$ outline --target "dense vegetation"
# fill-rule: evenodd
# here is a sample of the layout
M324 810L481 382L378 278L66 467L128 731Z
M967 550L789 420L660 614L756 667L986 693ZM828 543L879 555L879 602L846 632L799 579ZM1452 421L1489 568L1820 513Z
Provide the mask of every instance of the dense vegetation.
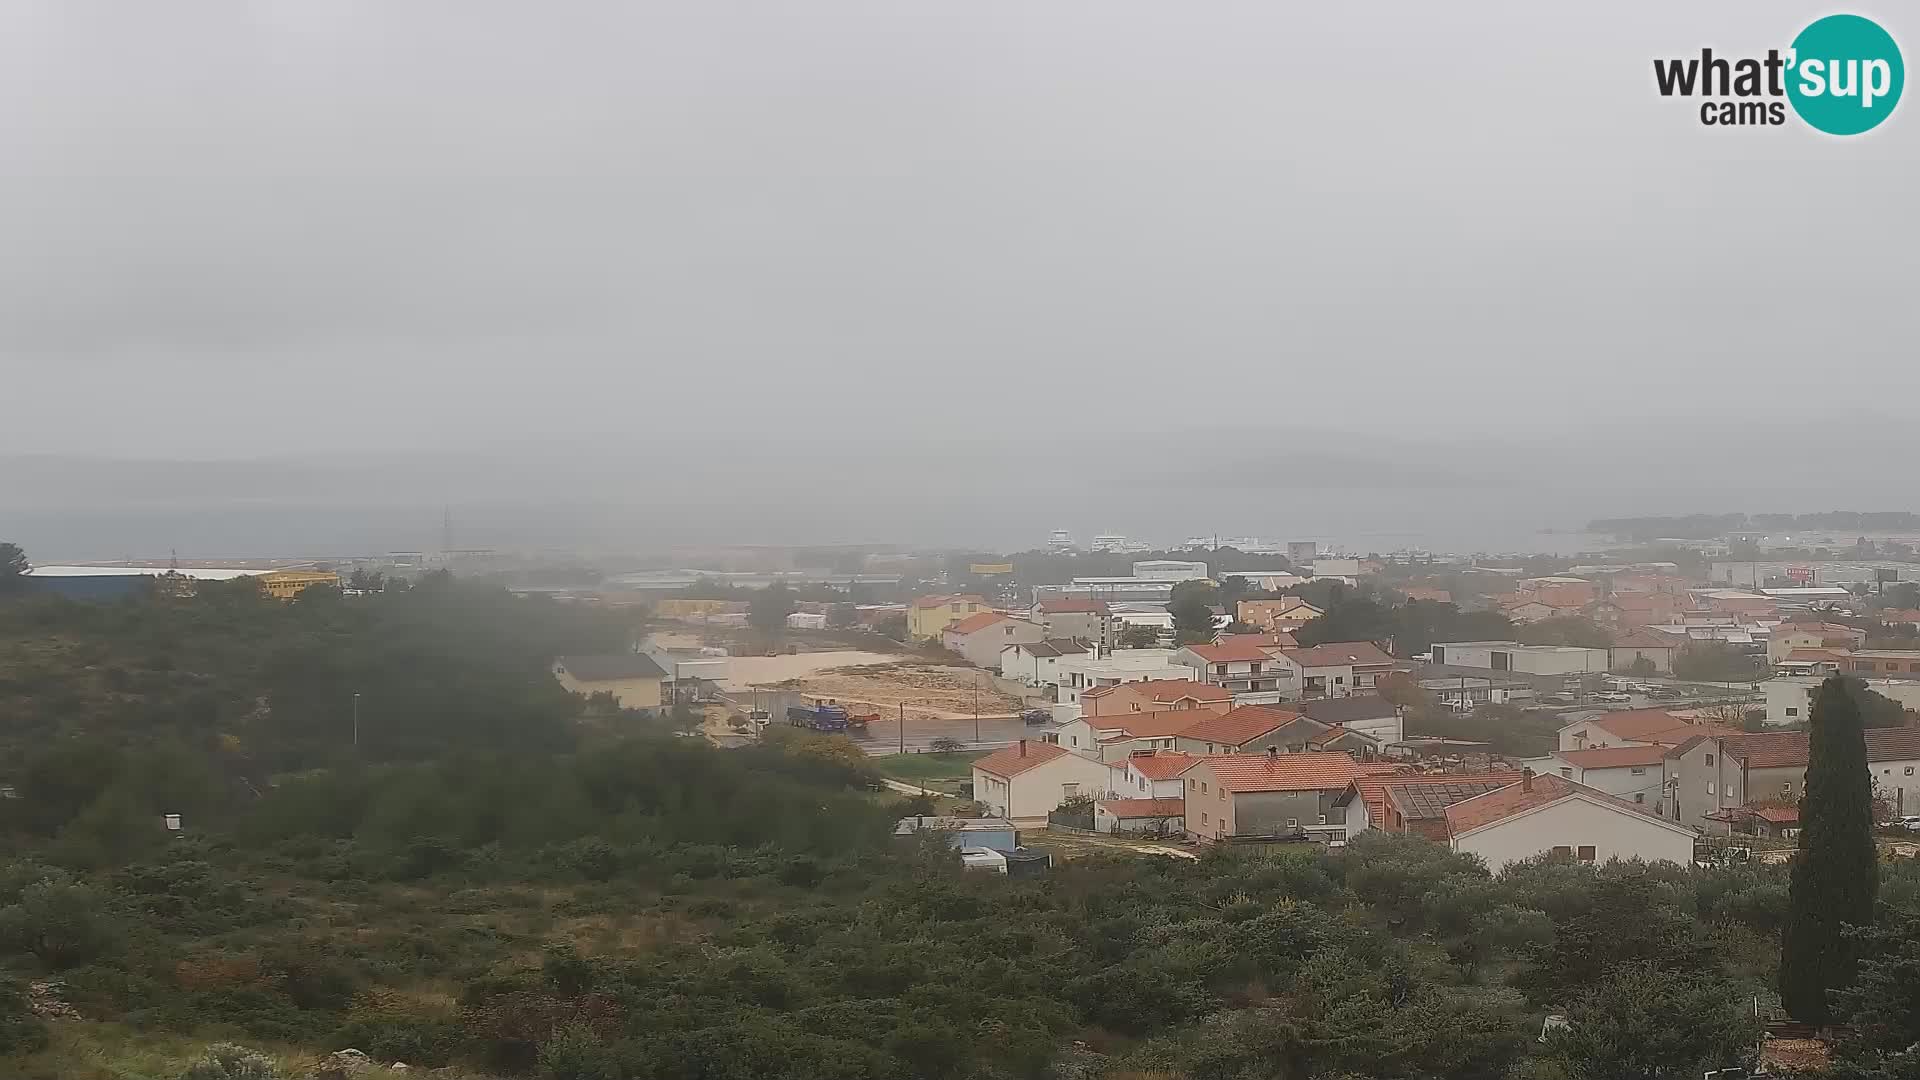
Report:
M654 731L633 717L582 719L583 703L553 690L544 658L626 634L599 615L440 581L406 593L271 603L228 589L93 608L25 601L0 608L8 774L22 797L6 801L0 873L0 1075L40 1078L271 1076L348 1045L388 1061L557 1080L1060 1076L1574 1078L1679 1076L1738 1060L1752 1039L1743 996L1772 986L1789 895L1784 871L1529 862L1499 877L1429 841L1370 837L1340 853L1083 858L1034 881L963 873L948 848L890 837L901 804L875 790L867 760L844 740L796 735L726 753ZM1868 964L1840 1008L1860 1025L1859 1067L1878 1068L1918 1036L1901 1003L1920 964L1903 946ZM1889 868L1880 893L1884 928L1920 912L1920 878ZM359 752L341 726L356 688L363 696ZM1547 1012L1568 1014L1572 1029L1538 1042ZM186 812L185 835L166 835L161 812ZM47 997L69 1004L79 1018L45 1018Z

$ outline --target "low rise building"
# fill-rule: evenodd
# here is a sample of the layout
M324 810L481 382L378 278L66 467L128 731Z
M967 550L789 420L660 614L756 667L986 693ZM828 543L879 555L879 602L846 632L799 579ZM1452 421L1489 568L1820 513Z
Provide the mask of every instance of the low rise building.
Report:
M561 686L571 692L590 696L597 693L609 693L620 708L657 711L663 704L662 686L668 675L651 657L637 653L625 654L562 656L553 661L552 672Z
M1052 684L1057 687L1057 699L1060 703L1079 705L1082 693L1127 683L1189 678L1192 669L1172 664L1173 649L1135 649L1117 651L1109 655L1096 656L1091 652L1078 656L1063 656L1057 665L1058 681Z
M1233 694L1227 690L1186 679L1158 679L1125 683L1083 691L1078 699L1085 717L1106 717L1148 712L1203 708L1223 713L1234 707Z
M1692 863L1695 832L1601 791L1555 776L1536 776L1528 772L1518 783L1446 806L1448 841L1453 850L1479 856L1495 874L1516 862L1544 854L1555 854L1589 864L1634 859L1671 862L1685 867Z
M1045 630L1037 624L993 612L980 612L949 625L940 634L942 646L977 667L999 670L1001 650L1010 645L1037 643L1045 639Z
M1016 828L1012 822L998 817L970 818L921 815L902 819L897 823L894 835L900 838L909 838L923 834L939 835L954 847L1010 851L1018 847Z
M1769 663L1778 664L1787 659L1794 650L1809 649L1850 651L1864 647L1866 631L1851 626L1821 622L1783 622L1772 629L1767 641L1767 655Z
M1019 643L1002 647L1000 656L999 671L1003 678L1019 680L1022 685L1033 687L1057 686L1060 682L1060 662L1070 657L1080 657L1089 654L1089 648L1077 641L1069 639L1051 639L1032 643Z
M967 617L992 610L984 597L972 594L949 595L938 594L915 598L907 607L907 635L911 641L938 640L946 627Z
M1291 704L1289 708L1308 718L1330 727L1337 727L1364 735L1384 746L1402 741L1405 736L1402 709L1377 694L1360 693L1345 697L1305 700Z
M1347 822L1350 836L1368 829L1390 833L1416 835L1443 843L1449 839L1444 810L1454 803L1507 787L1523 778L1517 769L1470 773L1386 773L1357 777L1351 790L1342 797L1348 809Z
M1192 644L1176 650L1172 662L1190 669L1196 681L1228 690L1237 695L1253 693L1277 693L1276 701L1293 685L1294 669L1277 661L1272 651L1252 642L1240 640L1222 644ZM1286 688L1279 685L1284 681L1289 684Z
M1920 650L1877 650L1855 649L1847 658L1841 669L1860 678L1890 680L1905 679L1920 680Z
M1033 605L1030 619L1045 628L1047 639L1070 639L1085 642L1103 652L1110 652L1117 647L1120 623L1114 616L1109 605L1104 600L1057 598L1043 600Z
M1617 636L1609 650L1609 671L1628 672L1650 669L1652 674L1672 674L1673 663L1685 643L1672 637L1636 627Z
M1747 801L1758 803L1792 803L1805 795L1805 776L1809 753L1809 734L1805 731L1746 734L1728 741L1728 750L1743 762ZM1867 729L1863 734L1868 765L1875 792L1895 818L1920 813L1920 727Z
M1284 693L1287 700L1308 700L1318 698L1335 698L1374 691L1378 678L1394 670L1394 660L1371 641L1329 642L1307 648L1279 650L1276 660L1291 672L1285 680L1294 690Z
M1182 776L1186 783L1184 824L1188 836L1208 842L1282 837L1301 833L1331 843L1345 843L1347 810L1341 799L1358 776L1365 775L1360 765L1346 753L1268 753L1199 758Z
M1813 696L1824 679L1817 675L1799 675L1771 678L1760 684L1766 698L1766 725L1783 726L1801 723L1810 717ZM1908 710L1920 710L1920 678L1866 678L1856 675L1872 691L1897 702Z
M1430 647L1434 664L1497 671L1509 671L1538 675L1560 675L1605 672L1610 668L1609 649L1562 646L1533 646L1505 640L1435 643Z
M1105 798L1110 772L1105 764L1055 745L1023 739L975 761L972 766L973 798L987 807L991 815L1006 818L1020 828L1044 824L1049 813L1068 800L1082 797Z

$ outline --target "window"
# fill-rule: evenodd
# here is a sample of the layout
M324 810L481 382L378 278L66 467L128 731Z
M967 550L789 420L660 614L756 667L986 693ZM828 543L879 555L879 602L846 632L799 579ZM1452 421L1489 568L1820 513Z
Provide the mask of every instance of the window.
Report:
M1345 681L1345 676L1335 676L1334 681L1335 685L1344 685Z
M1704 761L1705 765L1710 767L1714 765L1714 758L1712 754L1706 754Z
M1069 799L1077 797L1080 792L1080 785L1077 783L1064 783L1062 786L1063 797Z
M1792 788L1792 781L1784 781L1782 784L1782 790L1783 794L1791 794Z
M1225 797L1226 793L1224 788L1218 790L1218 797L1220 801L1225 801Z
M1323 825L1328 824L1328 818L1326 814L1318 815L1318 824Z
M1578 859L1583 862L1592 862L1596 861L1596 850L1594 846L1588 845L1581 845L1578 850Z
M1552 854L1555 856L1571 856L1572 850L1571 846L1561 845L1557 845L1552 848Z
M1202 782L1200 790L1204 794L1209 793L1208 786L1206 782Z
M1634 802L1637 804L1645 804L1645 793L1636 793L1634 796Z
M1299 819L1295 818L1289 818L1287 824L1289 828L1299 828Z
M1198 780L1190 777L1189 784L1190 790L1198 788Z
M1567 767L1561 767L1558 771L1563 778L1571 779L1572 772L1571 768Z
M1630 775L1644 775L1646 770L1645 767L1630 767Z
M1203 811L1201 817L1203 826L1209 823L1209 816L1207 812Z
M1715 795L1715 783L1712 781L1706 781L1706 791L1708 795Z
M1797 716L1799 712L1798 707L1787 707L1784 713L1788 716Z

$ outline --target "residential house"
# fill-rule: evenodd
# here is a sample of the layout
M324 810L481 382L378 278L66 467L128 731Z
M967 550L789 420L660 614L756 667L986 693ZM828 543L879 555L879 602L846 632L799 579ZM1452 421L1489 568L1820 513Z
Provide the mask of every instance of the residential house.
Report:
M1716 614L1726 614L1750 617L1770 616L1777 613L1777 605L1774 599L1761 593L1725 588L1697 588L1688 591L1695 606Z
M1106 601L1092 599L1054 598L1043 600L1033 606L1031 613L1032 620L1046 628L1047 639L1076 639L1093 645L1103 652L1109 652L1117 647L1121 622L1115 618Z
M1520 781L1498 790L1453 803L1445 808L1449 845L1456 851L1479 855L1496 874L1514 862L1549 853L1570 857L1586 863L1633 859L1691 865L1695 832L1599 790L1557 776L1525 774Z
M1439 603L1453 603L1453 597L1450 591L1444 589L1416 586L1404 586L1396 586L1394 590L1399 593L1408 601L1423 601Z
M910 640L938 640L946 627L967 617L992 610L984 597L971 594L954 595L933 595L918 597L907 606L907 633Z
M1563 750L1525 763L1544 775L1551 773L1601 791L1695 829L1707 829L1719 812L1745 802L1745 770L1725 735L1694 734L1675 744L1645 743L1589 749Z
M1055 745L1020 739L1015 745L1002 748L975 761L972 766L973 798L987 807L990 815L1006 818L1021 828L1044 824L1048 814L1066 800L1082 796L1104 798L1110 773L1105 764Z
M1172 664L1173 649L1135 649L1122 650L1103 656L1095 656L1091 651L1081 656L1062 656L1057 665L1058 675L1056 701L1067 704L1081 704L1081 695L1088 691L1134 682L1185 679L1192 674L1191 669Z
M1820 622L1808 623L1784 622L1774 627L1768 639L1767 654L1769 663L1778 664L1787 659L1794 650L1811 649L1850 651L1864 647L1867 632L1851 626Z
M1126 833L1157 836L1176 835L1184 831L1185 799L1177 796L1168 798L1120 798L1101 800L1095 804L1095 830L1102 833Z
M971 615L946 627L940 634L942 646L948 650L958 654L976 667L998 669L1002 649L1010 645L1035 643L1045 640L1046 632L1040 625L989 611Z
M1502 606L1502 613L1515 623L1526 624L1580 614L1580 609L1557 607L1532 598L1523 598L1515 602Z
M1235 620L1269 631L1292 630L1325 613L1297 596L1286 596L1277 599L1263 600L1243 600L1236 603Z
M1577 610L1595 602L1599 597L1599 586L1594 582L1583 578L1568 576L1554 576L1526 579L1520 582L1520 590L1530 598L1558 609Z
M656 710L662 707L664 700L662 688L668 673L650 657L637 653L626 654L566 656L555 658L551 670L560 685L571 692L586 695L610 693L620 707L625 709Z
M1199 718L1216 714L1206 710L1182 709L1120 714L1094 717L1083 715L1064 724L1051 735L1051 741L1073 752L1101 761L1119 761L1138 751L1178 749L1176 736Z
M1899 679L1920 679L1920 650L1854 650L1841 670L1862 678Z
M1224 644L1194 644L1175 650L1172 662L1193 669L1196 681L1226 689L1237 695L1254 694L1273 694L1278 701L1288 688L1280 684L1292 682L1293 670L1279 663L1268 649L1247 640Z
M1112 773L1108 786L1110 791L1123 798L1149 798L1180 797L1184 788L1180 775L1196 760L1194 755L1171 750L1150 749L1133 751L1124 757L1107 762Z
M1617 672L1631 672L1642 660L1651 665L1653 674L1672 674L1674 658L1679 654L1684 642L1674 637L1635 627L1620 634L1609 648L1609 670Z
M1799 723L1810 717L1813 696L1824 679L1818 676L1784 676L1765 680L1761 685L1766 697L1766 725L1781 726ZM1906 678L1862 678L1869 690L1899 703L1908 710L1920 709L1920 679ZM1796 664L1791 657L1781 665L1785 668ZM1807 650L1800 650L1794 656L1809 655ZM1823 652L1814 655L1825 657L1833 655ZM1811 663L1809 667L1820 668L1820 663Z
M1273 746L1282 752L1297 752L1285 744L1279 733L1300 719L1299 714L1289 709L1268 706L1248 705L1237 707L1225 713L1199 718L1176 734L1175 749L1194 755L1224 755L1249 752L1262 753ZM1308 736L1326 729L1316 724L1311 732L1302 732L1298 737L1298 752L1305 752Z
M1690 606L1688 598L1675 592L1660 591L1656 592L1618 592L1587 607L1587 615L1595 622L1608 630L1626 630L1670 622Z
M1060 664L1063 658L1085 656L1089 651L1088 647L1070 639L1049 639L1032 643L1021 643L1003 646L1000 654L999 671L1003 678L1019 680L1024 686L1037 687L1058 685L1060 678Z
M1765 803L1726 808L1715 820L1715 828L1709 830L1717 835L1755 835L1778 839L1786 837L1799 826L1799 804Z
M1803 797L1810 735L1805 731L1746 734L1728 740L1728 751L1743 761L1747 801L1754 803L1792 803ZM1920 727L1872 728L1863 732L1868 766L1877 796L1884 800L1894 817L1920 813Z
M1417 835L1440 842L1448 841L1445 811L1453 803L1504 788L1522 779L1517 769L1474 773L1385 773L1359 776L1343 799L1348 809L1347 821L1350 835L1369 829L1391 833Z
M1330 727L1338 727L1367 736L1382 746L1400 742L1405 738L1402 709L1377 694L1356 693L1345 697L1313 699L1293 703L1288 707L1304 716Z
M1559 729L1559 750L1565 750L1648 745L1676 746L1697 735L1732 736L1744 734L1740 729L1682 717L1663 709L1640 709L1608 712L1574 721Z
M1278 652L1276 659L1290 670L1292 676L1285 681L1292 685L1289 700L1349 696L1355 693L1373 691L1378 677L1393 670L1394 660L1370 641L1326 643L1308 648L1284 649Z
M1200 757L1182 776L1186 782L1184 826L1188 836L1210 842L1276 837L1301 833L1333 844L1346 842L1346 808L1340 801L1357 777L1368 774L1346 753L1269 753Z
M1085 717L1102 717L1142 712L1202 708L1224 713L1233 707L1233 696L1230 690L1185 679L1153 679L1097 688L1081 692L1079 699Z

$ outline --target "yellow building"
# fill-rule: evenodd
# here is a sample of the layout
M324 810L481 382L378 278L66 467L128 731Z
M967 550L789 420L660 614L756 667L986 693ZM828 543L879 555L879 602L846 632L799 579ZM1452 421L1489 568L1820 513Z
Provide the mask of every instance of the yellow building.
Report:
M618 654L599 656L565 656L555 659L552 670L561 686L574 693L586 695L602 692L611 694L620 707L630 709L657 709L663 706L663 685L667 673L650 658L641 654Z
M289 600L298 595L307 588L314 585L338 586L340 580L338 574L331 572L284 570L260 574L255 579L267 595L277 599Z
M714 615L747 611L748 606L745 602L715 599L662 598L654 604L655 614L663 618L670 618L703 621Z
M907 614L907 633L910 640L938 639L947 626L975 614L991 610L986 600L979 595L965 594L961 595L933 595L916 598L909 606Z

